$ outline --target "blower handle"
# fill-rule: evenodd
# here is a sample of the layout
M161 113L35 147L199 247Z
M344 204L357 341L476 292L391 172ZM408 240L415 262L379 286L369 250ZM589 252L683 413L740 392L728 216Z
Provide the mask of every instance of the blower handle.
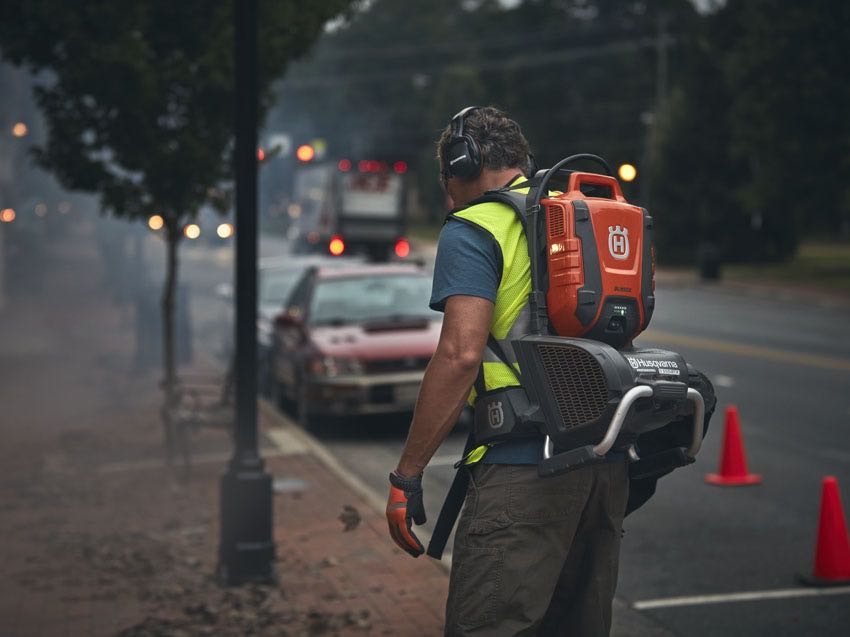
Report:
M541 269L541 257L538 242L539 235L538 230L541 196L548 196L547 185L554 174L565 165L576 161L585 160L592 161L601 165L609 175L614 176L610 166L604 159L596 155L585 153L570 156L559 161L551 168L546 171L537 186L530 189L526 198L525 225L530 261L532 291L529 294L530 321L529 328L530 333L540 335L548 332L548 314L546 295L542 290L546 287L541 277L544 273Z
M570 156L559 161L551 168L546 170L542 178L536 188L531 189L527 195L526 204L527 209L532 206L540 203L541 196L547 196L548 192L546 188L552 176L560 169L567 164L582 160L592 161L602 166L607 174L613 177L613 172L609 164L601 157L593 154L585 153Z

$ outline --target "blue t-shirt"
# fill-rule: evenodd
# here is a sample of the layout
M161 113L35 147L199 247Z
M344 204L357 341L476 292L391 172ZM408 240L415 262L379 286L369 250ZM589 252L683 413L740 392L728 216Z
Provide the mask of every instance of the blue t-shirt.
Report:
M430 302L431 309L444 312L447 298L454 295L464 295L480 297L495 303L502 272L502 259L501 248L493 237L483 229L457 219L449 219L440 234L434 268L432 292ZM542 438L509 440L493 446L485 455L481 462L493 464L538 464L543 456Z
M501 250L494 238L481 228L457 219L450 219L444 225L440 234L435 261L430 306L434 310L444 312L447 298L454 295L464 295L480 297L495 303L498 288L501 278Z

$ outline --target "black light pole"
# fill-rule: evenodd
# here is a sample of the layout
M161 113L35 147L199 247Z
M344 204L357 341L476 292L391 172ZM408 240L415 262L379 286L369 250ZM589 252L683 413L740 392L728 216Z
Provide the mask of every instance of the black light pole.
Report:
M234 0L235 72L235 122L236 134L235 157L236 187L236 310L235 333L236 350L235 375L235 449L228 468L221 481L221 530L218 573L221 583L235 585L247 582L269 582L275 579L274 564L275 553L272 530L272 481L258 453L257 436L256 311L257 209L257 125L258 103L257 72L257 0Z

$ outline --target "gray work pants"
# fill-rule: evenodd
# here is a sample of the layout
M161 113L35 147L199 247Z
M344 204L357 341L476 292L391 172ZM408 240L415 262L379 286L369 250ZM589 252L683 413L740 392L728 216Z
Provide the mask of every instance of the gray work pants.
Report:
M445 635L452 636L568 635L582 637L608 636L611 625L611 607L617 579L621 530L628 492L628 467L625 461L591 466L554 477L540 478L534 465L473 465L466 503L456 533L447 609Z

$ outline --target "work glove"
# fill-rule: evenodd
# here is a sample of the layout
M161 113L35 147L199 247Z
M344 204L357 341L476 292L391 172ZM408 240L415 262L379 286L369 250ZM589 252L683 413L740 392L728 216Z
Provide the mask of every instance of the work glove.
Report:
M411 478L404 478L394 472L389 475L390 489L386 512L391 537L399 547L415 558L424 553L424 547L411 529L413 523L421 525L427 521L424 508L421 475Z

